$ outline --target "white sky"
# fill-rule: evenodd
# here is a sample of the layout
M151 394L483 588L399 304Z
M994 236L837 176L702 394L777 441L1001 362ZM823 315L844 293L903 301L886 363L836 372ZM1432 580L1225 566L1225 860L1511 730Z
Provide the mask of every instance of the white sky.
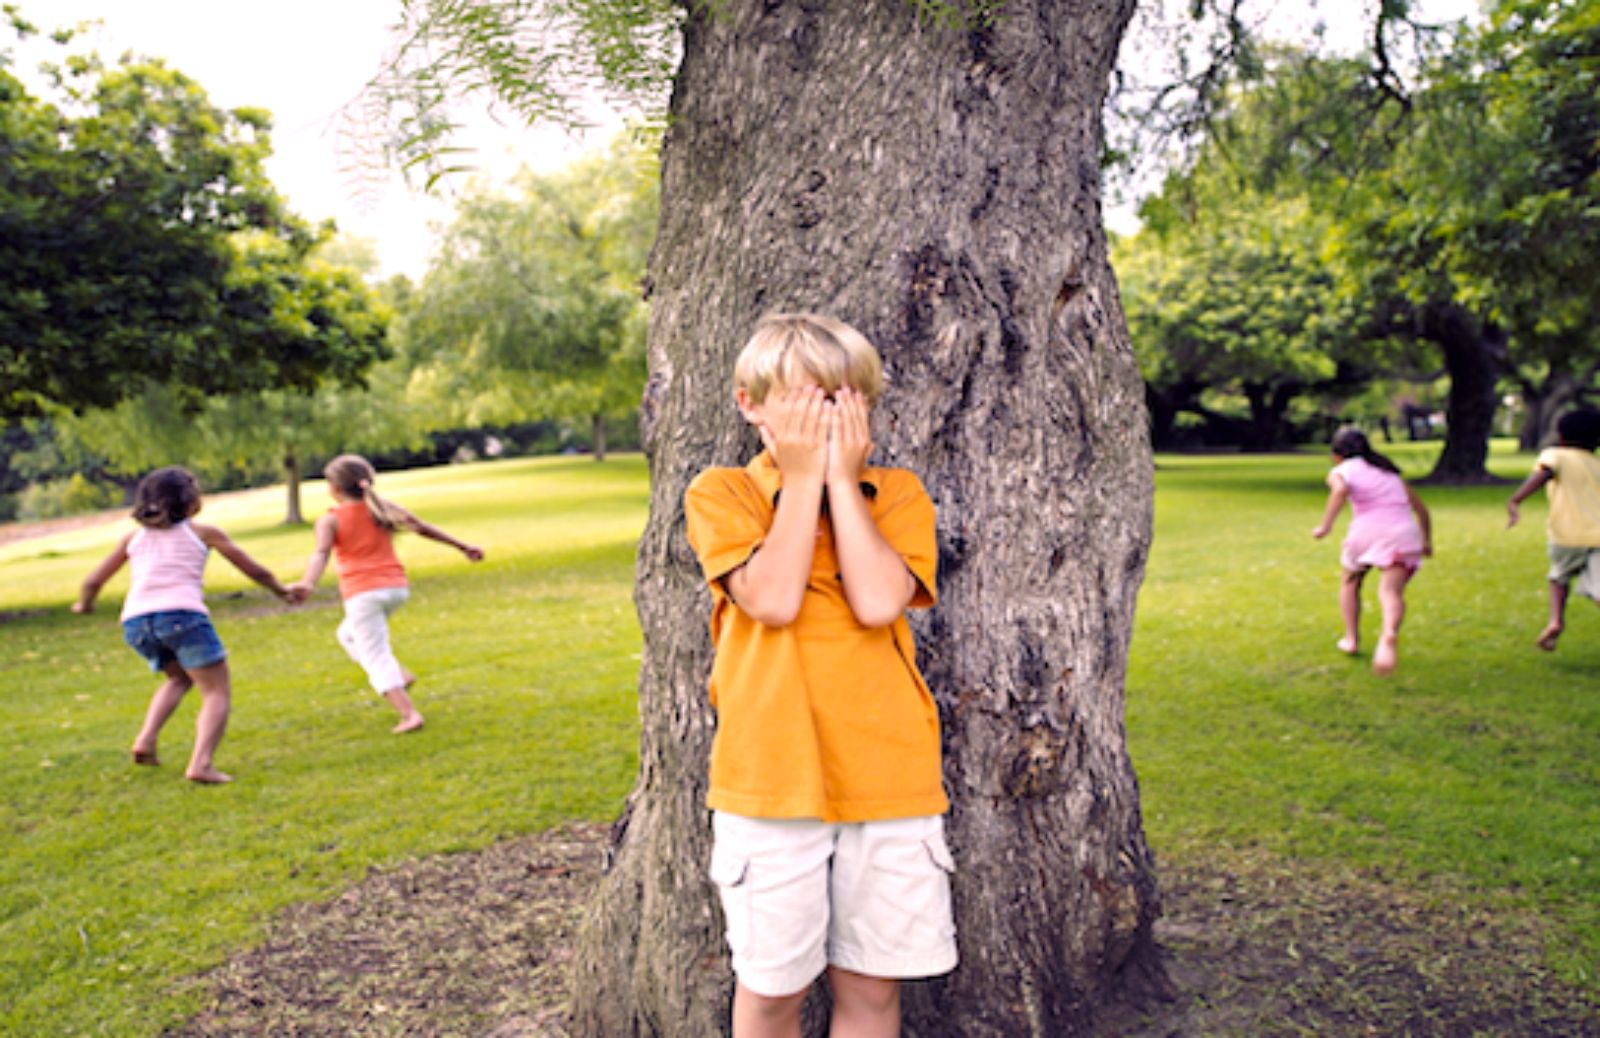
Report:
M426 271L435 223L448 223L451 213L450 193L465 185L459 177L432 198L408 189L398 172L390 171L363 191L349 168L349 146L338 141L337 115L380 66L390 43L389 27L398 20L400 0L275 0L271 3L236 0L21 0L22 14L44 31L96 18L103 24L81 43L111 61L128 50L159 58L199 83L219 107L263 107L274 115L273 155L266 165L269 177L298 214L313 221L334 217L342 231L375 241L383 274L404 273L416 280ZM498 125L481 110L458 113L466 128L457 142L476 151L465 159L492 181L505 180L523 164L540 171L558 168L606 140L622 126L620 118L602 108L588 115L600 128L578 137L561 130ZM31 46L15 70L26 75L28 59L51 53Z
M390 43L389 27L398 19L400 0L101 0L22 0L22 13L45 31L95 18L104 24L83 42L110 60L128 50L160 58L200 83L215 103L225 107L261 107L274 114L273 154L267 173L298 214L313 221L334 217L342 231L375 241L383 274L404 273L417 280L426 270L436 225L450 221L452 193L462 186L459 179L431 198L409 189L396 171L359 190L337 130L338 114L379 67ZM501 182L523 165L542 171L560 167L610 137L622 125L619 117L599 107L590 116L599 128L577 137L560 130L497 125L482 109L458 113L466 128L457 141L475 151L468 159L492 182ZM1330 43L1367 21L1358 12L1377 0L1281 0L1272 11L1272 23L1299 28L1320 17L1329 23ZM1418 5L1430 18L1476 17L1480 0L1420 0ZM26 75L31 47L16 70Z

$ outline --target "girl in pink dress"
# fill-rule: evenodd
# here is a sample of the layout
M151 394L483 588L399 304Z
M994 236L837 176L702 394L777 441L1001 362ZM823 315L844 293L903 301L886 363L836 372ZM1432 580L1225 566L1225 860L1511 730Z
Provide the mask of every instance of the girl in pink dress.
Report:
M1327 479L1330 492L1323 519L1311 534L1319 540L1327 535L1347 500L1353 515L1340 555L1343 572L1339 600L1345 633L1336 646L1351 656L1358 652L1361 585L1368 570L1375 567L1381 571L1379 594L1383 625L1372 668L1382 675L1393 671L1397 662L1399 629L1405 613L1404 589L1425 558L1432 555L1430 514L1424 504L1400 476L1396 464L1372 447L1361 430L1347 426L1336 432L1331 448L1335 465Z

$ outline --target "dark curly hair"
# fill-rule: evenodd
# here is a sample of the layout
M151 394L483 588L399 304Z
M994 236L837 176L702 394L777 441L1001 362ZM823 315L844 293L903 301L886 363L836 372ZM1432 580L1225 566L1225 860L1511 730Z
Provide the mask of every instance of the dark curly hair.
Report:
M171 466L153 471L141 479L134 492L132 517L145 527L166 527L176 525L194 514L201 499L201 491L197 480L189 471L179 466Z
M1335 433L1331 445L1331 452L1342 458L1360 457L1376 467L1399 475L1399 468L1393 461L1372 447L1366 435L1356 426L1343 426Z
M1593 408L1579 408L1566 412L1559 420L1557 426L1558 435L1563 443L1591 451L1595 451L1600 445L1600 411Z

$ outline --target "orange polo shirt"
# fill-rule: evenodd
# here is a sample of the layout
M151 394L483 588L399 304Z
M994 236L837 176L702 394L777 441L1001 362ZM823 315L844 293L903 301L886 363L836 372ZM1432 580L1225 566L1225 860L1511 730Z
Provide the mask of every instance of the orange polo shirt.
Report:
M406 573L393 547L393 532L378 525L363 501L347 501L329 510L336 518L334 559L341 597L346 599L363 592L407 585Z
M719 720L711 751L709 807L757 818L817 818L830 822L855 822L941 814L949 808L942 781L937 707L916 666L911 630L903 614L888 627L866 628L857 623L845 597L830 522L820 517L812 566L798 618L785 628L765 627L736 606L728 595L722 579L747 561L763 541L773 521L782 476L765 451L744 468L714 468L701 473L686 491L687 532L712 592L711 636L715 652L709 694ZM886 541L900 554L918 583L911 607L934 605L937 558L934 506L916 476L905 469L867 468L861 477L873 520Z

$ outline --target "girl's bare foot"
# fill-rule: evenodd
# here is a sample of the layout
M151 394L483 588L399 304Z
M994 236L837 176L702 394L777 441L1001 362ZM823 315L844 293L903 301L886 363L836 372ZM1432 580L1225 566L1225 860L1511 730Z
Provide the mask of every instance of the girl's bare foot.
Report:
M1339 639L1336 644L1337 649L1341 652L1348 655L1356 655L1358 652L1358 644L1355 638L1347 636Z
M209 768L201 770L191 770L186 772L185 777L190 781L201 784L224 784L233 781L232 777L213 768Z
M1398 639L1396 635L1383 635L1380 639L1373 658L1373 670L1380 675L1386 675L1393 672L1397 663Z
M1540 634L1536 643L1540 649L1548 652L1555 650L1559 637L1563 631L1564 625L1558 622L1551 622Z
M403 734L418 730L424 725L424 718L420 713L415 712L402 719L392 730L392 734Z
M145 750L135 746L131 751L132 760L136 765L149 766L158 766L160 762L155 749Z

